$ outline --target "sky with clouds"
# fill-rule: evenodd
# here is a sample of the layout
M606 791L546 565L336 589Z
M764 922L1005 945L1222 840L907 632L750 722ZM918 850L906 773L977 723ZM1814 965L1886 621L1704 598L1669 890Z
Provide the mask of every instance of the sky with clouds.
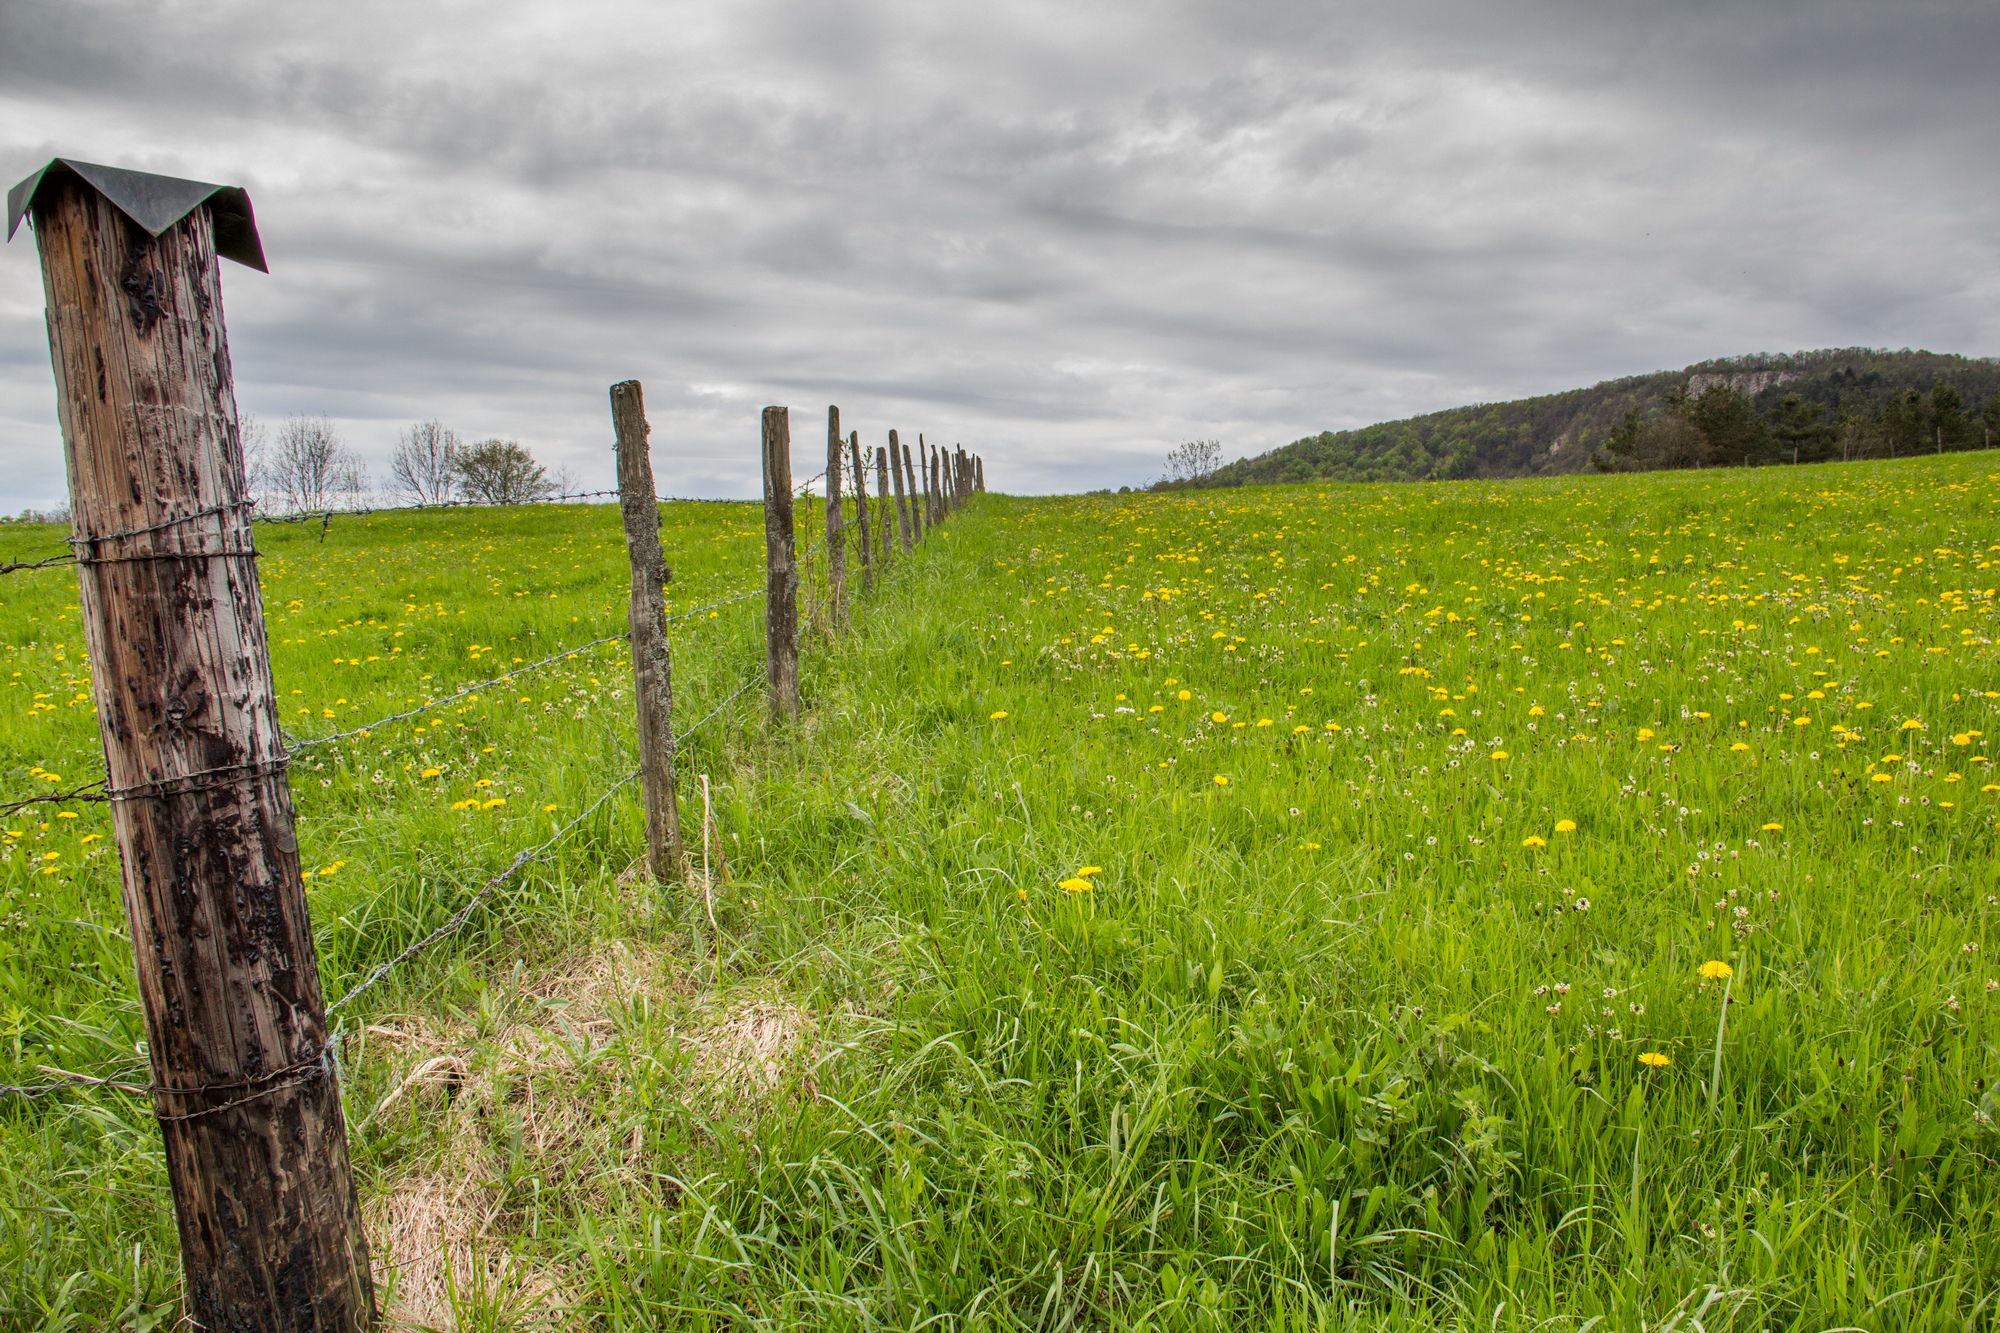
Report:
M995 490L1068 491L1149 481L1175 441L1217 437L1232 458L1320 431L1748 352L1863 345L2000 354L1995 124L2000 122L2000 10L1990 3L1191 3L734 0L724 3L354 0L336 5L12 0L0 8L0 172L10 184L56 155L249 187L272 272L223 265L239 405L266 422L324 412L381 478L399 430L434 415L469 438L514 437L587 484L610 484L609 383L643 380L662 490L706 496L755 495L759 408L787 403L808 455L829 402L871 443L893 428L982 452ZM65 491L37 268L26 229L0 253L0 510L51 502Z

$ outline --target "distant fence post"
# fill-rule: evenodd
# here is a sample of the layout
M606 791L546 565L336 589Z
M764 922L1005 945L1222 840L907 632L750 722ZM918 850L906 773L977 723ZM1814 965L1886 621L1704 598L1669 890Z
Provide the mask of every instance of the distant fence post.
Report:
M894 506L891 502L888 458L885 449L878 447L873 451L877 476L877 495L881 511L879 538L877 545L885 572L891 561L893 514Z
M798 575L796 560L788 408L773 406L763 409L762 442L767 563L767 674L771 708L780 718L796 718L800 708L799 691L797 599Z
M841 432L838 406L828 406L827 458L826 535L829 576L829 623L836 629L846 626L848 597L846 551L842 505L842 482L844 443Z
M9 211L31 211L45 286L48 328L70 492L82 616L151 1071L150 1104L159 1127L178 1228L187 1318L199 1327L257 1333L352 1333L374 1325L374 1294L325 1015L269 657L218 272L218 253L263 270L262 252L243 191L56 160L14 189Z
M973 469L974 483L973 488L975 493L984 493L986 488L983 470L983 457L975 455L973 459Z
M901 463L911 498L910 513L912 541L921 541L924 533L924 515L918 492L918 478L912 464L909 446L900 445Z
M859 554L864 592L872 592L873 580L870 525L867 504L866 474L859 445L858 431L850 433L849 445L856 493L856 525L859 541Z
M913 546L912 523L912 510L906 490L906 452L900 447L897 430L891 429L888 434L889 465L894 481L895 506L901 546L904 553L909 553Z
M668 574L661 543L658 495L650 462L649 433L639 381L612 384L609 393L616 438L618 484L630 566L629 624L636 703L638 739L650 870L658 885L671 884L679 873L681 850L671 717L672 696L670 647L665 630L665 585Z

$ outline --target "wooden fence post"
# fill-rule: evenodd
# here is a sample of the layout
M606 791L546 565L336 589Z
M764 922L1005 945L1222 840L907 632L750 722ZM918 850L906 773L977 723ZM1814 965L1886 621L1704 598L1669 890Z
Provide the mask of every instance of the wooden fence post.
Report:
M877 475L877 495L881 513L879 537L877 548L881 554L885 573L891 561L893 514L894 507L890 501L891 496L888 455L882 447L873 450Z
M918 491L918 478L912 463L909 445L900 445L901 461L905 480L911 496L910 515L913 541L920 542L924 534L924 515Z
M797 600L798 574L795 556L794 509L792 491L788 408L774 406L763 409L762 441L767 562L767 674L771 708L781 718L795 718L800 710L799 689Z
M872 592L873 580L870 525L867 504L866 475L858 440L858 431L850 433L849 444L856 495L856 525L859 542L859 553L864 593Z
M983 471L983 457L975 455L973 459L974 493L984 493L986 489Z
M48 329L71 498L82 616L146 1034L153 1112L160 1126L185 1275L185 1318L201 1327L259 1333L344 1333L373 1326L374 1296L326 1022L272 678L221 297L217 253L265 267L243 191L59 161L18 186L9 204L31 209L45 285Z
M892 428L889 432L889 443L890 467L894 480L895 506L901 546L904 553L909 553L913 547L912 524L912 513L905 485L906 468L905 464L906 452L900 447L897 431Z
M943 475L941 469L941 453L934 445L930 450L930 470L931 484L937 516L940 523L949 515L945 499L945 488Z
M618 484L630 566L629 626L635 690L638 740L650 871L655 881L664 887L680 877L681 841L676 792L675 747L671 718L672 695L670 646L665 629L665 589L668 573L659 534L661 520L649 447L649 430L640 383L635 380L613 384L609 391L616 441Z
M826 469L827 489L825 518L829 579L829 623L836 628L844 628L847 622L848 597L846 551L842 505L842 485L844 443L840 431L839 408L831 405L828 410L827 457Z

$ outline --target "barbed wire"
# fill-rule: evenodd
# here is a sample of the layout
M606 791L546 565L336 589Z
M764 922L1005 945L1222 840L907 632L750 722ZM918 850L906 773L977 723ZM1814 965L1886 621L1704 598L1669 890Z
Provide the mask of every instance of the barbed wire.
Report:
M76 557L73 552L49 557L38 561L11 562L0 565L0 574L37 570L57 565L75 563Z
M507 868L492 877L444 923L384 963L326 1008L328 1017L379 984L399 966L460 931L477 908L529 864L536 861L615 795L642 775L636 769L605 790L592 803L543 842L518 854ZM686 740L763 679L761 671L753 674L695 723L679 733L676 740Z
M608 643L625 641L629 635L620 634L603 637L565 649L492 678L473 683L447 696L427 701L415 708L387 716L360 727L319 737L300 738L290 745L294 751L315 747L366 734L378 728L417 716L554 663Z
M286 737L288 746L294 752L353 738L442 707L530 672L609 643L629 640L629 634L618 634L571 646L498 676L474 682L449 695L430 700L417 707L379 718L361 726L323 736L299 738ZM33 796L0 803L0 818L29 806L77 801L106 801L111 798L101 791L108 779L101 778L66 792ZM665 625L704 616L738 602L766 596L766 589L756 588L718 599L664 618Z
M554 846L613 796L641 775L635 770L616 782L580 813L558 829L543 843L520 852L506 869L493 876L445 923L407 947L395 957L377 967L369 976L327 1007L328 1017L384 980L395 968L459 931L478 907L525 866Z
M71 801L102 802L110 800L110 796L102 791L109 779L98 779L67 792L19 799L0 804L0 817L30 806Z

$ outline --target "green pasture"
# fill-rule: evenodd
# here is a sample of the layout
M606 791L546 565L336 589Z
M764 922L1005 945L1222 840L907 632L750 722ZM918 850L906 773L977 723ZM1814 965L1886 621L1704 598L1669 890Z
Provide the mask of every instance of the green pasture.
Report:
M1289 487L1049 500L983 495L855 602L851 630L808 634L802 720L774 726L749 694L684 744L680 788L692 864L685 884L645 881L636 796L618 796L455 936L340 1016L348 1114L388 1312L406 1324L468 1328L1991 1328L2000 1277L1995 834L2000 675L1993 647L2000 467L1968 453L1914 461L1498 483ZM291 771L328 994L340 995L633 767L629 665L614 642L365 736L302 750ZM623 628L627 572L614 509L552 506L394 515L257 529L277 686L301 740L348 729ZM0 1323L19 1328L168 1327L178 1280L170 1204L145 1100L110 1090L0 1100ZM104 807L79 803L9 817L0 876L0 1083L141 1073L138 1018ZM71 572L0 577L0 799L89 779L100 765ZM763 528L755 506L664 506L673 613L757 584ZM752 600L673 625L678 718L699 718L760 664L760 606ZM4 526L0 562L61 548L55 529Z

